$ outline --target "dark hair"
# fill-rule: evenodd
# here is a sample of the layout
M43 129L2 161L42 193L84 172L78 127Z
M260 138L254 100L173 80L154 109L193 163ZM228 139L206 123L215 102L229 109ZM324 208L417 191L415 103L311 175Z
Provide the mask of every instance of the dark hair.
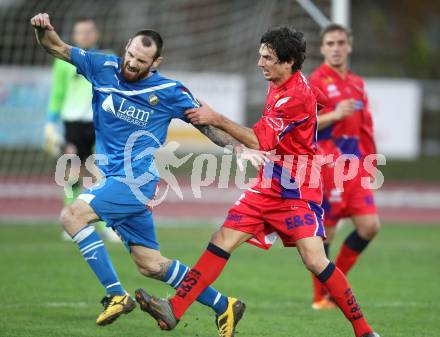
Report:
M74 20L74 24L85 22L92 22L96 27L96 23L95 21L92 17L82 16L83 17L79 17Z
M321 30L320 37L320 45L322 45L326 34L331 32L338 31L344 32L346 35L350 44L354 43L353 42L353 36L351 30L347 28L342 25L335 23L330 23L325 27Z
M154 59L156 59L161 56L163 45L163 40L161 36L158 32L151 30L146 29L144 30L139 31L132 37L134 38L138 36L142 36L142 37L141 41L143 46L148 47L150 47L153 43L157 46L157 50L155 54Z
M261 38L260 43L265 45L273 50L281 63L288 62L293 60L295 62L292 66L292 73L301 69L303 63L306 57L306 41L303 33L287 27L278 27L276 28L272 28L265 32Z

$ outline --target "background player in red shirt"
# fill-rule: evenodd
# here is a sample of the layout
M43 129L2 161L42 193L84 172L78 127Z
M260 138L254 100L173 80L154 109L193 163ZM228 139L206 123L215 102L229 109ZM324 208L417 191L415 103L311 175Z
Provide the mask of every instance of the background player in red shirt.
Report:
M352 50L352 37L350 31L338 24L330 24L321 32L321 53L324 57L324 63L317 68L310 76L309 81L313 87L317 88L328 97L327 106L318 117L319 130L318 137L318 144L319 152L324 155L334 155L335 160L342 155L355 155L360 161L359 170L354 178L343 183L343 192L336 187L334 178L335 168L334 161L322 168L322 176L324 191L323 207L325 211L324 222L327 235L327 239L324 245L328 256L329 246L333 239L336 225L339 219L348 217L352 219L355 229L346 239L336 259L336 266L346 274L356 262L357 258L379 231L380 224L375 205L372 190L361 187L361 177L369 177L368 173L363 169L362 160L367 155L376 153L376 148L373 136L373 126L363 79L350 71L348 67L348 58ZM329 299L328 292L313 274L314 292L313 308L318 309L332 308L336 305Z
M323 245L325 234L322 226L321 191L319 173L315 182L311 181L316 145L317 119L315 95L300 70L305 57L306 44L302 33L285 28L278 28L267 31L261 39L259 64L266 80L271 81L262 117L252 129L237 124L217 113L205 104L200 108L187 110L187 116L194 125L209 124L218 127L250 148L265 151L274 151L276 155L261 168L257 185L245 192L230 210L223 226L214 233L206 250L178 288L175 296L168 300L159 299L149 295L142 289L136 290L136 298L144 311L149 312L158 322L161 328L169 330L175 327L182 316L201 291L216 280L225 266L232 251L246 241L267 247L276 234L281 238L285 246L296 245L306 267L324 284L335 301L352 324L357 337L377 337L364 318L344 274L326 257ZM244 313L245 305L239 300L229 298L228 310L217 318L220 336L233 336L236 324ZM307 160L300 163L299 156Z

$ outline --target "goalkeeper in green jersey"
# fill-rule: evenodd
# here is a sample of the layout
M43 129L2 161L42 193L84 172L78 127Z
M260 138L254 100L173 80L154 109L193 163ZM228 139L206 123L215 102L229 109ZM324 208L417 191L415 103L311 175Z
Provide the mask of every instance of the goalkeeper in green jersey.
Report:
M64 201L66 205L71 203L81 192L81 179L86 171L84 166L87 158L94 153L95 135L93 124L92 99L92 86L83 76L78 74L75 67L69 63L59 59L55 59L52 72L52 86L48 108L47 121L44 129L45 145L47 152L55 156L59 155L62 150L68 154L76 154L80 159L82 164L78 166L72 163L66 173L66 181L71 181L70 177L80 176L80 181L71 182L70 190L74 193L66 193ZM85 50L94 50L100 37L95 22L89 18L80 18L74 24L72 34L73 44ZM115 241L119 239L112 230L107 230L102 222L97 225L103 231L104 237L110 241ZM60 135L57 126L61 119L64 127L64 137ZM92 174L99 176L97 170ZM63 234L66 239L71 237Z

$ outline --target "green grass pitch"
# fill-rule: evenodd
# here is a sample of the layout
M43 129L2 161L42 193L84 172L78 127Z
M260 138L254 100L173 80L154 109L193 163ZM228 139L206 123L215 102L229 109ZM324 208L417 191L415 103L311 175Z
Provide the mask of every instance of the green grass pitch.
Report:
M2 224L0 228L0 299L0 336L17 337L40 337L61 336L65 337L130 336L181 336L202 337L217 336L213 311L196 303L173 332L161 332L153 321L138 309L121 317L113 324L105 327L96 327L94 322L101 309L99 302L104 292L74 245L60 240L60 229L54 225L14 225ZM384 225L378 238L368 249L349 277L358 300L367 318L382 337L440 337L440 226ZM246 302L248 309L238 327L237 337L338 337L353 336L351 328L339 311L314 312L311 308L311 282L294 249L283 249L278 245L266 252L245 244L234 253L224 272L215 284L217 288ZM176 257L188 264L194 263L208 242L213 227L181 228L162 228L157 231L163 254L168 257ZM124 286L131 294L135 288L142 287L160 296L172 295L173 291L156 281L147 279L140 275L121 244L106 244ZM351 228L347 225L337 236L338 240L332 247L333 257L342 239Z

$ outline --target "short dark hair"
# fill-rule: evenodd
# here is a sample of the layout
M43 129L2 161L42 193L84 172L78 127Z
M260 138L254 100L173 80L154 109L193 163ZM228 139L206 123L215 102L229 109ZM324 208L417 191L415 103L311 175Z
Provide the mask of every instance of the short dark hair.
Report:
M74 20L74 24L85 22L92 22L96 27L96 23L95 21L92 17L84 16L80 16L82 17L78 17Z
M156 59L161 56L163 45L163 40L160 34L157 32L153 30L145 29L146 30L141 30L136 33L133 37L134 38L138 36L142 36L142 37L141 41L143 46L148 47L150 47L153 43L157 46L157 50L155 54L154 59Z
M353 37L352 33L350 29L343 26L343 25L335 23L330 23L321 30L320 35L320 45L322 45L323 44L325 35L331 32L337 31L344 32L346 35L350 44L354 43L353 42Z
M287 27L275 27L277 28L272 28L265 32L261 38L260 43L265 45L274 51L280 62L284 63L285 62L294 61L292 68L292 73L302 68L302 65L306 57L306 41L303 33Z

